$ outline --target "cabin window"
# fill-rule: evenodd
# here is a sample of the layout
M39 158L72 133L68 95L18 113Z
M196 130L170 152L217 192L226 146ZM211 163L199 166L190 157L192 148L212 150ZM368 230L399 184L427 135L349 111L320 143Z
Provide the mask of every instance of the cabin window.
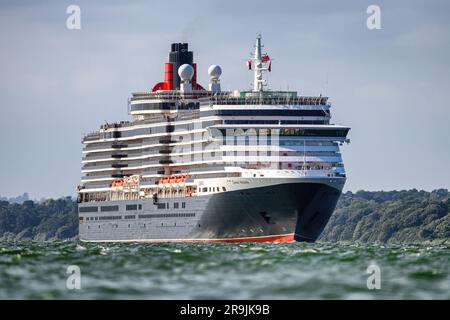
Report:
M80 207L79 210L80 214L82 212L86 213L84 212L98 212L98 207Z
M102 216L98 218L100 219L98 220L113 220L122 219L122 217L120 216Z
M119 211L119 206L117 205L113 205L115 206L101 206L101 211L104 212L115 211Z
M165 209L166 204L164 203L158 203L157 206L158 209Z

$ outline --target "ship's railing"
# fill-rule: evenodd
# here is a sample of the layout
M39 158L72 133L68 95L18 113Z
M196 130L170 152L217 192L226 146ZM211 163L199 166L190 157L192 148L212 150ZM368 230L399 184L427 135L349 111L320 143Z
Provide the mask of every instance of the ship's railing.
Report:
M106 191L83 193L79 193L78 198L78 202L101 201L111 201L132 200L147 199L152 198L155 204L157 204L159 198L168 198L191 197L196 193L196 186L185 185L181 186L165 185L166 186L138 187L134 189L121 189Z
M119 128L132 127L130 126L158 123L163 123L175 121L186 120L191 120L199 117L199 110L190 110L192 111L188 114L179 113L172 116L168 116L160 115L157 117L146 118L142 120L138 120L131 122L122 122L103 124L100 128L104 130L106 129ZM89 139L98 139L100 135L96 132L89 134L93 137ZM95 137L98 136L98 138Z
M234 97L222 97L214 97L210 99L210 104L215 105L318 105L327 106L327 97L268 97L258 98L254 97L250 98Z
M208 97L216 94L210 91L199 90L195 90L188 92L182 92L178 90L169 90L167 91L150 92L133 93L132 96L131 101L138 100L146 99L150 99L159 100L157 99L166 100L173 100L194 99L198 99Z
M98 132L92 132L88 133L84 136L82 140L83 142L85 141L96 140L101 139L101 134Z
M111 176L110 172L109 174L102 174L104 175L99 174L99 175L84 176L83 175L81 179L86 182L98 180L96 179L114 179Z
M226 91L215 93L208 91L194 91L190 92L172 91L158 91L160 92L148 93L133 93L133 98L130 100L141 100L145 99L154 100L174 100L197 99L202 99L208 101L212 104L230 104L242 105L249 104L258 105L262 104L269 105L327 105L328 97L318 96L303 96L281 95L277 95L277 92L273 92L267 91L258 96L258 94L245 94L237 96L234 92Z

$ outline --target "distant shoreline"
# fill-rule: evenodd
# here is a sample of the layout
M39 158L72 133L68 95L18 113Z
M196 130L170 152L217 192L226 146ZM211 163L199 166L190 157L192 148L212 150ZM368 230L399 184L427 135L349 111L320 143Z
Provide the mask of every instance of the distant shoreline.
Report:
M366 243L417 244L421 243L434 244L450 244L450 192L446 189L439 189L429 192L412 189L399 191L359 191L355 193L348 191L341 196L336 209L320 238L319 242L338 243ZM61 240L78 241L78 231L77 203L70 197L55 199L49 199L38 202L27 200L20 204L6 201L0 201L0 241L35 241L39 242Z

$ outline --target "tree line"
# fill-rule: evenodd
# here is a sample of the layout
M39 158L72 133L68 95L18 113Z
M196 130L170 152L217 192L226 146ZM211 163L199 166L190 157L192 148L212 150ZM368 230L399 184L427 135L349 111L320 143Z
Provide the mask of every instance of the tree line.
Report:
M410 243L437 240L450 240L450 195L448 190L440 189L429 192L414 189L398 191L378 191L374 192L360 191L355 193L349 192L343 193L335 210L319 240L332 242L341 241L357 241L367 243L377 242L382 243L390 242L395 243Z

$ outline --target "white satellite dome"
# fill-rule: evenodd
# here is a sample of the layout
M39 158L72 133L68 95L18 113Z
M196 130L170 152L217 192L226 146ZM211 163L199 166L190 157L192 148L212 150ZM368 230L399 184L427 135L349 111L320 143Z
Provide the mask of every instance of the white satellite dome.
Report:
M182 81L187 80L191 80L194 74L194 69L191 65L187 64L182 64L178 69L178 74L180 77Z
M218 79L220 76L222 72L221 67L218 65L211 65L208 69L208 73L211 78Z

